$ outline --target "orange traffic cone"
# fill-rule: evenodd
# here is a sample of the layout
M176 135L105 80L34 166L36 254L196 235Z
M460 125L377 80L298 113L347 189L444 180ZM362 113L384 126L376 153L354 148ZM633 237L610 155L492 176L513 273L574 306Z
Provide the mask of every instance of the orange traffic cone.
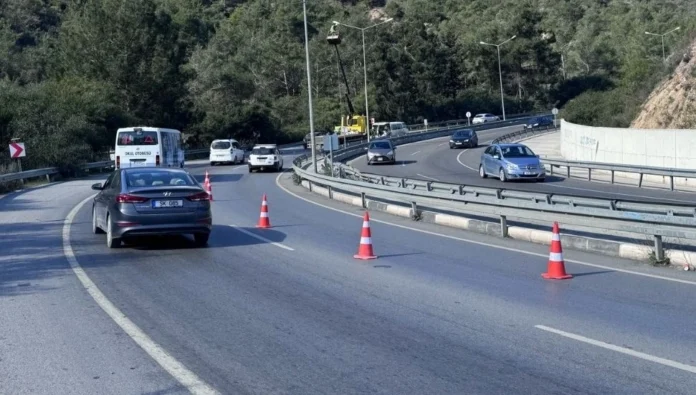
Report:
M368 260L378 258L374 255L372 246L371 233L369 221L369 216L368 212L365 212L363 222L360 242L358 254L354 255L354 258L364 260Z
M552 279L559 280L572 278L572 275L566 274L562 252L562 248L558 223L554 221L552 240L550 248L549 258L547 272L542 274L542 277L546 279Z
M263 196L260 215L259 220L257 226L257 228L271 228L269 217L267 198L265 194Z
M212 186L212 185L209 180L206 180L204 187L209 196L209 200L212 201L214 201L213 197Z
M210 180L209 175L207 169L205 173L204 185L210 184Z

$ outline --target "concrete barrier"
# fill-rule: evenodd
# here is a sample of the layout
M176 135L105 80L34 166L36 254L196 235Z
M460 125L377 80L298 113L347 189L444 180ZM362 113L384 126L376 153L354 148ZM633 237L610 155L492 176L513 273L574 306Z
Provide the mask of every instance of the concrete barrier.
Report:
M612 163L627 165L661 167L683 169L696 169L696 150L691 147L696 147L696 129L672 129L668 130L596 127L580 125L561 120L560 147L562 157L567 160ZM644 181L661 184L670 182L668 177L646 175ZM679 185L696 186L696 180L681 179L675 178L675 184ZM623 173L616 173L617 177L637 179L639 174Z

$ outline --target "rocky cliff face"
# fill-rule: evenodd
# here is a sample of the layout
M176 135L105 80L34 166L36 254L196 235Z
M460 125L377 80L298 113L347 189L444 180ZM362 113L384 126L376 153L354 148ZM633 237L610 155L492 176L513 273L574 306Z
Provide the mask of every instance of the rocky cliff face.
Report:
M631 127L635 128L656 129L696 129L696 41L683 57L671 78L664 81L652 92L643 106L637 118L632 122Z

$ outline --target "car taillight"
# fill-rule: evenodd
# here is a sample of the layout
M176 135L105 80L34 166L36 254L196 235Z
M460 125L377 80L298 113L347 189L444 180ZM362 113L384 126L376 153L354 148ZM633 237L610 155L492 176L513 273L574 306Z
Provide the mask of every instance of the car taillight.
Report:
M202 192L186 197L190 201L196 202L201 201L209 201L210 197L208 193L206 192Z
M156 166L159 166L160 164L160 155L156 155Z
M120 156L116 156L116 168L120 168Z
M146 198L132 195L128 194L119 194L116 198L116 202L119 203L143 203L148 201L150 199Z

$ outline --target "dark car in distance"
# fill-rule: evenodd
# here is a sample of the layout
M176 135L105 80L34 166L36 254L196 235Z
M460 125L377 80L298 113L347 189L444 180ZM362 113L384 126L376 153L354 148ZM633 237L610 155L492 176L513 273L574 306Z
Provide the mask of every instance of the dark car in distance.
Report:
M478 146L478 137L475 131L471 129L466 129L457 131L453 134L449 141L449 149L459 148L463 147L474 148Z
M554 126L554 121L553 117L547 116L538 117L530 118L527 122L524 127L525 129L550 128Z
M104 183L93 184L92 189L100 191L93 200L92 219L92 230L95 234L106 233L107 244L108 248L116 248L120 246L123 239L144 235L193 234L196 245L203 246L207 244L212 227L212 215L209 193L185 170L181 169L154 167L133 168L119 169L113 172Z

